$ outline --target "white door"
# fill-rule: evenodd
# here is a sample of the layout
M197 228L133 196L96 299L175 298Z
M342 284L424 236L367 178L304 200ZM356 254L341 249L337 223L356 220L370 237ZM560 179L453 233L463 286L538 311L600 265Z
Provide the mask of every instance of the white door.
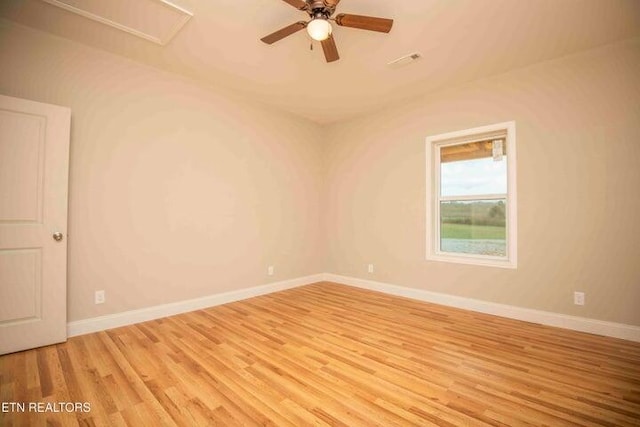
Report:
M0 95L0 354L8 353L66 341L66 305L67 215L70 112L67 108Z

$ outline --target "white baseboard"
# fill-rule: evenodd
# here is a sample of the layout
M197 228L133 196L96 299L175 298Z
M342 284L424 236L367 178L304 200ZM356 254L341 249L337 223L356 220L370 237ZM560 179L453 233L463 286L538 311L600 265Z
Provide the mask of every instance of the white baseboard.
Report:
M484 301L400 286L379 282L327 273L324 273L324 280L332 282L414 299L503 317L600 335L640 342L640 327L636 326L561 314Z
M520 320L600 335L640 342L640 327L636 326L513 306L406 287L363 279L327 273L298 278L187 300L71 322L67 323L67 335L71 337L128 325L224 304L323 281L327 281L442 305L454 307L513 319Z
M201 309L237 301L322 281L324 277L323 273L307 276L228 292L182 301L134 310L71 322L67 323L67 335L71 337L128 325Z

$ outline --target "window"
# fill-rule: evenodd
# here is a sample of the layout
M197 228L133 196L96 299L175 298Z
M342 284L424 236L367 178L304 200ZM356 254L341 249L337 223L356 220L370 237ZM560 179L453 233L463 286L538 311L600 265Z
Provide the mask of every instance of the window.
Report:
M426 142L427 166L427 259L431 260L516 268L516 235L517 227L516 204L515 121L428 137Z

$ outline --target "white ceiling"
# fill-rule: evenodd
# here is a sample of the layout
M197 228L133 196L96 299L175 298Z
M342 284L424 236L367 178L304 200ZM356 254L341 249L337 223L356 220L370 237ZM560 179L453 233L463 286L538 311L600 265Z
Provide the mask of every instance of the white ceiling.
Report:
M270 46L262 43L260 38L282 27L306 18L304 14L281 0L171 0L175 4L192 12L193 16L167 46L161 46L59 8L40 0L3 0L0 4L0 16L11 20L198 80L212 86L223 87L241 92L257 100L321 123L338 121L447 86L458 84L621 40L640 36L640 0L343 0L338 7L338 12L394 18L394 26L389 34L384 34L334 26L334 34L341 59L328 65L318 44L310 51L310 39L303 30ZM416 51L424 56L410 65L398 68L386 66L388 62ZM73 0L77 5L85 0Z

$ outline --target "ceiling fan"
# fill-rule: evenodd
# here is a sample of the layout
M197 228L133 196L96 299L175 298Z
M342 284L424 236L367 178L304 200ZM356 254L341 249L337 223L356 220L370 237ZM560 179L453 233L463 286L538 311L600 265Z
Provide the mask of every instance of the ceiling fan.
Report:
M327 63L338 60L339 56L333 35L330 21L334 21L337 25L347 27L387 33L391 30L393 23L392 19L340 13L331 19L340 0L282 0L292 6L307 13L311 19L309 22L301 21L294 23L262 38L261 41L267 44L272 44L305 28L312 39L322 42L321 43Z

